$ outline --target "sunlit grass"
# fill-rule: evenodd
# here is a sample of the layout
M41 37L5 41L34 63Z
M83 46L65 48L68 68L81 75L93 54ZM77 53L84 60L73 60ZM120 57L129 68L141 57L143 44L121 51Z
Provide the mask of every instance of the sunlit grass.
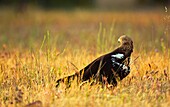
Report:
M69 63L69 61L75 64L80 69L98 56L96 55L91 55L86 52L88 51L78 52L71 52L66 50L64 54L58 55L57 51L52 51L49 56L50 56L50 60L47 60L46 52L36 53L26 52L22 53L17 51L13 53L11 52L5 53L1 52L1 90L1 102L2 106L9 105L11 103L15 103L11 105L24 105L30 102L40 100L44 105L65 106L128 106L168 106L169 102L170 92L169 69L170 62L169 57L167 54L162 55L162 53L134 53L132 58L133 60L136 56L140 56L136 61L131 64L131 68L132 70L129 76L119 83L117 87L113 90L108 90L107 88L103 88L99 85L90 86L90 84L85 84L81 89L75 84L77 83L73 81L71 88L65 91L64 85L61 85L58 90L55 87L55 80L63 76L71 74L75 72L75 68ZM19 94L18 89L22 91L22 99Z
M123 14L122 13L100 12L93 13L89 12L55 12L31 12L15 17L13 13L11 13L12 17L9 19L5 19L7 14L3 13L3 17L0 21L3 22L0 26L1 36L2 40L0 54L0 88L1 92L0 97L0 106L24 106L29 103L36 101L42 102L43 106L55 106L59 107L68 106L88 106L92 107L103 106L107 106L111 107L116 106L130 106L134 107L143 106L151 107L156 106L168 107L170 104L170 77L169 79L170 71L170 51L168 47L168 43L169 37L167 32L165 35L164 23L170 23L168 22L162 22L163 14L153 14L132 12ZM77 85L76 80L72 82L71 87L66 91L63 83L57 90L55 86L57 78L72 74L85 66L96 58L105 53L112 51L118 44L116 39L122 34L127 34L133 39L135 48L131 60L131 73L124 80L119 82L117 87L112 90L110 90L98 84L90 86L90 83L84 84L81 88ZM22 16L28 21L18 21Z

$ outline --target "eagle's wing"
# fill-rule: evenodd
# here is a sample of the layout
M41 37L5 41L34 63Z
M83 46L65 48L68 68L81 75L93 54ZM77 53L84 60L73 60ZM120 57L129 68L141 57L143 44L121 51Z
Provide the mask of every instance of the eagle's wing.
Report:
M112 54L111 57L112 65L115 70L115 72L119 74L120 79L122 79L127 76L130 72L130 66L129 68L128 64L125 63L130 63L125 61L128 61L128 57L127 59L123 53L115 53L117 54Z

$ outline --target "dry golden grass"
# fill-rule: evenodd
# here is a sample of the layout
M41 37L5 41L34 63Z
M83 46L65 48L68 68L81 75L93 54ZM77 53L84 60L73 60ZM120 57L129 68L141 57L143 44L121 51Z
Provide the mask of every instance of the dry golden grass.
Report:
M75 72L74 68L68 61L75 63L79 68L81 68L95 58L98 55L91 55L87 54L87 51L74 53L69 51L64 54L58 55L58 53L54 51L50 53L48 57L45 52L40 53L38 52L34 53L28 52L18 52L17 50L14 52L1 52L1 81L0 79L1 87L1 105L3 106L7 105L12 106L19 106L27 104L27 103L39 100L43 103L44 106L135 106L168 106L170 103L169 99L170 97L170 84L169 75L170 60L169 55L161 53L134 53L132 58L133 60L136 56L140 56L131 66L132 71L129 76L119 83L119 85L113 90L104 89L99 85L95 85L91 87L87 83L80 90L75 81L72 83L72 87L65 92L63 84L57 91L55 87L55 82L57 78L62 77L62 75L67 75Z
M169 42L169 26L166 30L168 21L163 19L166 14L159 12L159 14L148 12L127 12L123 14L122 13L100 12L88 12L84 11L68 12L44 12L40 11L36 12L29 11L28 13L15 16L13 12L10 14L3 13L1 10L2 15L0 29L1 33L0 37L4 40L1 40L0 61L0 88L1 92L0 97L0 106L24 106L33 102L33 104L46 107L47 106L62 107L79 106L88 107L107 106L111 107L116 106L125 107L129 106L136 107L140 106L155 107L168 107L170 103L170 51L168 47ZM132 54L131 65L131 72L129 76L122 81L119 82L117 87L112 90L108 90L107 88L101 88L101 85L96 85L92 86L88 83L83 85L81 89L77 86L75 81L73 81L71 88L65 91L63 83L57 90L55 87L57 78L74 73L77 69L70 63L73 63L80 69L102 54L111 51L118 45L116 42L117 37L123 33L128 34L133 38L135 47L134 53ZM6 16L12 16L10 18ZM102 24L99 25L100 21Z

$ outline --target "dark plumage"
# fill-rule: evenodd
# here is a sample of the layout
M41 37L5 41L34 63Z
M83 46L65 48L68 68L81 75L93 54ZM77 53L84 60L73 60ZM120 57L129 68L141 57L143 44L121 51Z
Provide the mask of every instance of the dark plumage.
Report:
M70 80L74 79L76 76L80 82L88 80L90 80L90 78L96 79L103 83L106 82L115 86L117 85L117 80L121 80L127 76L130 72L130 68L129 66L131 53L133 52L133 41L128 36L122 35L118 40L119 43L120 41L120 46L113 51L100 57L96 59L84 68L79 71L81 72L78 72L72 75L62 78L58 80L57 79L57 83L56 87L61 83L59 82L63 81L67 80L68 86L70 86Z

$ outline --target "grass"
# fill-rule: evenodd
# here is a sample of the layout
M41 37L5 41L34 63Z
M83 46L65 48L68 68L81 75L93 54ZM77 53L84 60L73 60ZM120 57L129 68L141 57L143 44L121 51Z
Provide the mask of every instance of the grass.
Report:
M42 10L28 11L23 14L18 13L17 16L14 11L8 10L1 10L0 29L0 42L1 46L0 53L0 88L1 92L0 97L0 106L24 106L29 103L36 101L42 102L43 106L57 106L61 107L66 106L110 106L108 107L117 106L125 107L130 106L134 107L141 106L168 107L170 104L170 81L169 74L170 70L169 29L169 25L168 14L162 11L144 12L128 12L120 13L122 12L78 11L80 10L67 12L63 11L40 11ZM115 48L118 44L116 40L121 34L127 34L133 39L135 48L131 60L131 72L129 76L122 81L120 81L117 87L112 90L109 90L98 85L90 86L90 83L85 84L81 89L77 86L75 81L73 81L71 88L66 91L64 89L65 85L61 85L58 91L55 87L57 79L63 76L72 74L77 70L71 63L75 64L78 69L80 69L102 54L109 52ZM136 60L133 60L137 57L140 57Z

